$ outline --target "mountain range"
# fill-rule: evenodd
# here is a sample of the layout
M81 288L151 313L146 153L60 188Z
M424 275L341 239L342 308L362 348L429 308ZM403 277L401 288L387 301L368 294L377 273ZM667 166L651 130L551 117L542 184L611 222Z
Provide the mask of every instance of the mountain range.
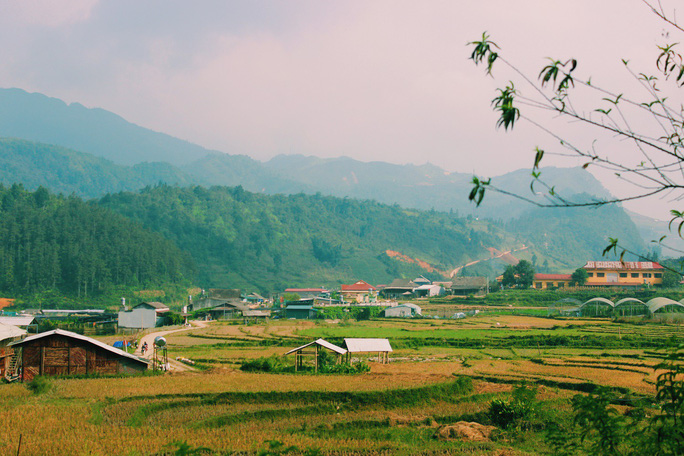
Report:
M472 174L448 172L434 165L399 165L382 162L363 162L346 157L327 159L298 155L280 155L266 162L257 161L245 155L233 155L209 150L188 142L132 124L115 114L99 109L90 109L76 103L70 104L39 94L31 94L19 89L0 89L0 182L8 185L18 181L31 190L43 186L54 192L77 195L89 199L119 192L132 192L162 183L174 186L239 186L248 191L270 195L307 193L375 201L408 209L446 212L455 216L490 219L521 243L534 246L530 252L551 269L573 270L584 259L599 257L609 235L616 236L639 252L647 249L633 221L619 205L592 210L541 210L527 203L493 192L486 195L483 204L477 208L466 198L471 188ZM610 194L589 172L578 168L543 168L544 179L555 186L555 191L569 198L602 198ZM497 186L543 202L543 195L529 192L529 171L519 170L494 178ZM640 217L638 223L652 234L659 225L651 219Z

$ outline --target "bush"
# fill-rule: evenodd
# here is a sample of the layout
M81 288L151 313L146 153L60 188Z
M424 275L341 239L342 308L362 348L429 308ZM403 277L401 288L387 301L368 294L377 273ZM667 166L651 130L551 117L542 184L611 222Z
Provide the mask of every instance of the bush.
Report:
M274 355L270 357L262 357L243 363L240 368L242 371L249 372L268 372L273 373L282 372L288 369L288 367L281 357Z
M363 362L359 362L351 364L332 364L322 365L319 370L319 372L329 374L353 374L369 372L370 371L370 367L367 363Z
M513 389L511 400L495 399L489 405L488 415L493 424L504 429L511 427L522 429L528 429L530 426L530 421L533 416L535 411L537 388L536 386L528 387L525 383Z
M31 392L36 395L47 393L53 386L51 382L47 377L43 376L36 376L33 380L26 385Z

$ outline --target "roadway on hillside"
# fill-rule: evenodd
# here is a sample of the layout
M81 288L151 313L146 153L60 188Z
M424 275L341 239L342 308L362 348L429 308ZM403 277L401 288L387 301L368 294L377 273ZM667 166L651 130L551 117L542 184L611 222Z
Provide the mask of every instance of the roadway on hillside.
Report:
M460 266L452 270L450 274L451 277L455 277L463 268L485 261L487 261L498 258L510 264L516 265L519 260L517 258L513 257L512 252L516 252L518 251L525 250L528 248L525 244L521 248L510 250L503 252L497 250L493 248L487 248L490 252L491 256L488 258L473 261L462 266Z
M209 322L198 320L194 320L189 322L191 326L172 330L154 332L146 334L140 339L138 347L135 352L135 355L145 359L152 360L154 349L153 347L155 338L161 336L165 336L171 334L194 329L206 327ZM187 365L169 357L169 370L176 371L197 371L194 367ZM143 356L141 352L141 349L145 342L147 342L148 350Z

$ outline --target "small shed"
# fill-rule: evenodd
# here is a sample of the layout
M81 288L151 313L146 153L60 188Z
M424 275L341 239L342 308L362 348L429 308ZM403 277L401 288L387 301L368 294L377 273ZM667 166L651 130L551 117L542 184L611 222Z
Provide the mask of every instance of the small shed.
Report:
M346 349L337 346L328 342L320 338L319 339L289 351L285 355L295 353L295 371L297 371L303 367L303 358L308 355L314 357L314 371L318 373L319 361L319 352L320 348L323 348L333 352L337 355L336 364L341 363L343 355L347 353ZM309 348L309 352L305 350Z
M388 339L380 338L345 338L344 341L347 352L348 362L352 353L378 353L378 361L383 364L387 364L389 361L389 353L393 351Z
M384 309L383 313L384 317L389 318L412 318L418 316L422 316L422 309L417 305L410 303L402 304Z
M285 314L286 318L305 319L311 319L316 317L318 310L313 308L313 305L294 304L292 305L288 305L285 309Z
M227 301L217 306L213 307L206 312L215 320L221 320L235 318L239 317L244 311L248 309L246 305L242 302L233 300L234 301Z
M141 373L147 369L148 362L140 358L83 335L63 330L58 329L34 335L10 344L14 349L21 349L21 381L30 381L38 375L100 374Z

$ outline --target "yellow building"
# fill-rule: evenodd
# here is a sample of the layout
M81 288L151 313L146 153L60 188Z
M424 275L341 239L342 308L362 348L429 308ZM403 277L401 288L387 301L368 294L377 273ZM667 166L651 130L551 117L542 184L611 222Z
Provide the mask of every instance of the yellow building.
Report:
M632 262L610 261L588 261L583 268L587 271L588 275L586 286L627 286L658 285L662 283L662 279L664 268L656 262Z
M569 286L571 279L571 274L535 274L534 278L533 287L537 289L544 289L565 288Z

